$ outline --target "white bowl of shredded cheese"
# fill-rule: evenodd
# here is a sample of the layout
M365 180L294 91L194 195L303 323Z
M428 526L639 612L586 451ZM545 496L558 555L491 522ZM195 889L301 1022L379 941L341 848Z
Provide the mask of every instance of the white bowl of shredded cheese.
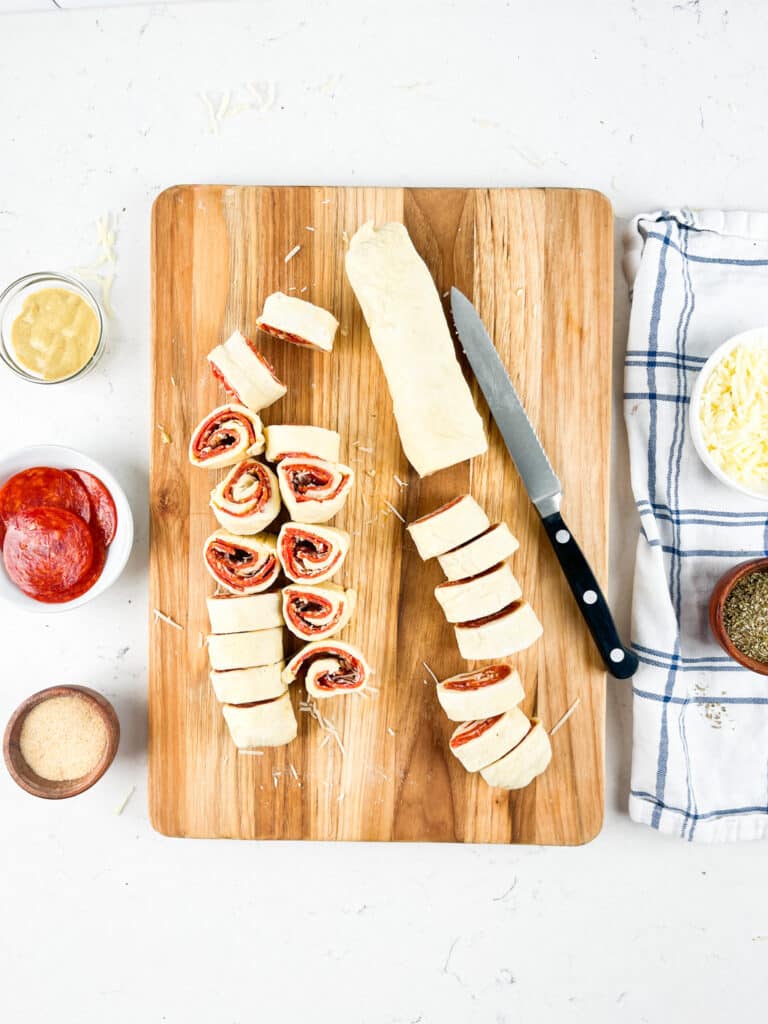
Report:
M768 327L748 331L733 337L718 347L703 366L693 391L690 404L690 426L693 443L704 464L720 481L743 494L768 502Z

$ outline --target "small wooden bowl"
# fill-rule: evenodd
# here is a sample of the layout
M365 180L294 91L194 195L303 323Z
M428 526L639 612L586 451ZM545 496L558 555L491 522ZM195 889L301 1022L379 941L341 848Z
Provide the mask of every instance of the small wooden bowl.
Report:
M752 659L737 649L732 642L724 626L723 615L725 603L734 585L750 573L757 571L768 572L768 557L743 562L733 568L718 581L711 596L709 606L709 619L711 631L720 645L731 658L743 666L762 675L768 675L768 664Z
M4 734L3 753L7 769L16 783L30 794L45 799L64 799L78 795L93 786L103 775L112 763L118 748L120 735L119 721L111 703L99 693L84 686L67 685L47 688L28 697L15 711L9 721ZM76 696L85 701L100 715L106 729L107 742L100 760L92 770L78 779L59 781L45 779L33 772L25 760L20 749L20 738L23 722L32 708L50 698Z

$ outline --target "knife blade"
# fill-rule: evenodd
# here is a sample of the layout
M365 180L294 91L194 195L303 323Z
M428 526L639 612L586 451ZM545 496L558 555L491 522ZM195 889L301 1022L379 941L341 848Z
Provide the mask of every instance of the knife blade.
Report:
M511 457L537 511L579 608L607 668L617 678L628 678L637 670L637 656L622 643L604 596L587 561L560 513L562 487L494 344L474 306L455 286L450 295L451 312L459 340Z

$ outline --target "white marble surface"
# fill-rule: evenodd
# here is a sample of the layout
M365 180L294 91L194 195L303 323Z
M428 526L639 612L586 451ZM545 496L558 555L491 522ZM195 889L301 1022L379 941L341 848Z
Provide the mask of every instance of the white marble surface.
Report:
M138 542L127 572L108 597L70 615L25 617L4 607L0 719L31 690L59 681L88 681L114 699L125 731L116 765L96 789L74 801L53 805L28 798L0 773L0 1017L4 1022L242 1024L260 1019L360 1022L665 1021L720 1021L763 1004L768 963L768 906L764 847L692 848L630 823L625 814L630 722L628 685L612 683L609 692L607 816L602 836L578 850L180 842L158 838L148 825L145 795L145 733L148 392L148 252L150 203L161 187L180 182L583 185L602 189L614 202L619 233L624 217L665 204L766 208L765 44L768 14L760 1L636 0L423 3L392 0L386 4L263 1L0 16L0 281L39 268L73 269L97 258L95 219L109 211L120 215L110 351L95 374L79 385L48 390L24 387L0 373L2 446L60 439L108 463L128 488L136 514ZM611 594L624 622L636 523L628 497L623 430L616 418ZM234 112L212 134L200 93L233 95L230 111L245 101L247 82L275 83L275 105ZM617 367L626 325L626 291L616 279ZM115 811L135 785L135 793L120 816Z

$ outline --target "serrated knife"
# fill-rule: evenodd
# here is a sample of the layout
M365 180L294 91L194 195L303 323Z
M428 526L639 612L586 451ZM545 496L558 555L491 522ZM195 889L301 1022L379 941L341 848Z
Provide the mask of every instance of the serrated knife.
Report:
M607 602L587 561L560 513L562 488L485 326L471 302L454 286L450 296L452 315L458 337L511 457L538 513L567 581L606 667L617 678L628 678L634 674L638 666L637 656L621 642Z

